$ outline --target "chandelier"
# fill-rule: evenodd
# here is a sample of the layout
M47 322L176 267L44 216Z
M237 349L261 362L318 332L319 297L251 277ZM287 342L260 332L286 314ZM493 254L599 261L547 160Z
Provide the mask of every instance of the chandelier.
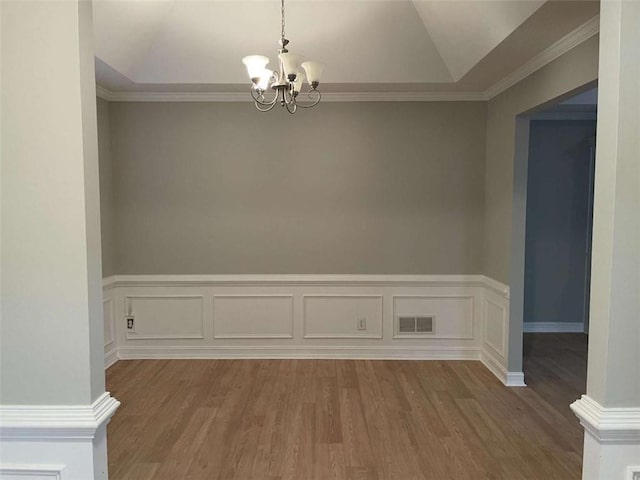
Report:
M288 51L287 46L289 42L285 37L285 13L284 0L281 0L281 38L278 42L280 46L278 53L278 68L276 72L266 68L270 60L267 56L257 55L251 55L243 58L242 61L245 65L252 83L251 94L257 109L264 112L271 110L278 103L287 109L289 113L294 114L298 107L309 108L319 104L322 95L318 89L320 77L324 68L324 64L312 61L304 61L302 56ZM305 77L310 89L304 94L305 100L300 101ZM274 91L270 94L266 93L269 88Z

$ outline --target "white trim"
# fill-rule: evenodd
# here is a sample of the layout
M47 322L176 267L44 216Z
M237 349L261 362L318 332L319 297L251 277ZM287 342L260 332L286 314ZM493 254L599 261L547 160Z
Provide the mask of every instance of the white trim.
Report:
M213 339L294 339L294 296L289 294L213 294ZM289 321L289 333L273 334L220 334L216 333L216 329L215 306L216 300L221 298L232 298L236 299L241 298L282 298L290 300Z
M580 322L525 322L523 325L523 329L524 333L584 333L584 323Z
M132 332L127 330L125 336L127 340L170 340L193 339L204 339L205 322L204 295L179 295L171 294L169 295L126 295L124 299L125 303L125 310L127 310L131 307L127 300L136 298L145 299L200 299L201 309L201 316L200 333L194 334L163 334L159 335L155 334L139 334L134 331ZM135 312L128 312L131 313L135 316Z
M116 287L116 285L115 281L116 277L114 276L111 276L107 277L103 277L102 282L103 292L110 290Z
M97 84L96 89L97 96L107 101L122 102L237 102L253 102L248 90L244 92L113 92ZM418 102L441 101L483 101L487 100L483 92L449 92L330 92L322 93L322 102Z
M438 92L328 92L322 94L322 102L417 102L440 101L487 101L505 91L577 46L595 35L599 33L599 15L594 17L563 37L508 75L484 91L478 92L454 92L450 91ZM100 85L96 85L96 95L104 100L122 102L251 102L250 92L113 92Z
M428 339L451 340L473 340L475 332L473 318L476 307L474 295L451 294L429 295L417 295L400 294L392 296L393 332L392 339ZM433 331L429 333L416 333L408 334L399 332L399 316L407 316L404 314L397 314L396 307L396 299L450 299L448 298L459 299L471 299L471 305L472 318L471 327L471 336L461 336L441 335L436 332L437 324L437 316L431 313L423 314L406 314L409 316L429 316L433 317Z
M482 275L126 275L105 278L103 282L104 289L124 288L116 292L116 296L126 295L126 288L181 287L212 288L207 294L220 297L271 296L259 293L259 288L276 288L276 296L284 296L283 287L292 287L302 299L312 297L351 297L382 298L383 303L387 295L391 301L396 297L434 297L473 298L474 334L483 338L473 338L477 345L469 345L469 339L460 339L465 345L451 345L451 340L432 337L422 340L429 345L401 343L419 339L393 339L390 331L384 333L385 321L380 328L383 335L365 339L368 343L355 345L352 340L363 341L363 336L332 337L337 341L318 346L319 339L301 338L294 344L289 338L275 344L260 342L254 337L247 337L247 342L237 342L232 337L228 344L213 337L214 344L168 345L136 345L117 343L117 350L109 354L107 366L120 359L187 358L314 358L361 359L481 360L506 386L524 386L522 372L507 372L503 366L504 362L485 342L484 313L477 307L475 297L486 299L486 295L498 296L508 302L509 286ZM227 287L234 287L244 294L238 295L228 293ZM326 293L313 293L314 287L326 287ZM395 316L393 308L387 312L383 306L381 314ZM402 293L405 287L417 289ZM312 290L307 294L296 289ZM433 345L442 340L445 345ZM266 339L276 341L280 336ZM384 294L380 294L380 288L384 289Z
M50 477L54 480L61 480L61 474L65 467L64 465L32 464L0 464L0 479L4 475L8 475L24 477L36 477L40 478L45 477Z
M106 392L90 405L0 405L0 439L4 440L47 439L93 439L98 429L109 420L121 403Z
M105 370L112 366L113 365L119 360L118 355L118 349L115 347L105 353Z
M506 378L504 384L508 387L526 387L525 378L523 372L506 372Z
M625 480L640 480L640 465L636 466L629 466L627 469L626 476Z
M104 87L98 84L96 84L96 96L104 100L108 101L112 101L111 99L114 93L110 91Z
M484 317L485 321L484 330L484 344L489 347L502 358L506 358L507 347L508 325L509 320L507 314L508 311L506 307L495 301L490 298L484 297ZM489 340L488 331L489 324L488 319L489 305L493 305L502 311L502 345L499 347L495 345Z
M509 372L504 367L492 354L485 350L482 350L480 359L484 366L489 370L507 387L526 387L526 384L524 380L524 372Z
M103 289L123 286L132 287L180 287L184 286L197 287L228 286L330 286L335 287L396 286L433 287L445 286L450 287L481 287L490 286L508 294L508 287L482 275L309 275L230 275L118 275L103 279Z
M485 287L486 287L508 300L510 297L510 290L509 286L495 280L487 276L481 275L481 280Z
M505 77L486 90L484 94L488 100L492 99L501 93L507 90L521 81L595 35L599 33L600 19L598 14L538 54L529 61L510 74Z
M110 304L110 313L109 324L110 340L104 342L104 349L115 343L116 338L115 335L115 318L114 303L113 298L103 298L103 311L106 304Z
M235 358L250 359L360 359L383 360L391 359L412 360L480 360L480 349L476 347L424 346L393 346L375 345L371 346L299 345L295 346L285 345L249 345L247 346L159 346L122 347L119 351L119 358L124 360L129 359L231 359Z
M628 408L610 408L604 407L587 395L583 395L580 399L572 403L570 407L574 413L579 419L584 428L601 444L640 444L640 407Z
M302 323L303 329L303 338L306 339L383 339L384 311L384 295L352 294L304 294L302 297L302 307L303 319ZM378 334L307 334L307 299L310 298L339 298L354 298L379 299L379 311Z

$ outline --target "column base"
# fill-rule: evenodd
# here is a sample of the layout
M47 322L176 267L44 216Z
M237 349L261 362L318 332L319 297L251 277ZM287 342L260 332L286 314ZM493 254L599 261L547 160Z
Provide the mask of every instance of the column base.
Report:
M640 408L605 408L587 395L583 395L581 399L574 402L571 407L585 429L583 461L583 480L610 480L614 479L629 480L640 480Z
M23 478L69 480L104 480L108 478L107 461L106 425L120 404L106 392L90 406L66 406L4 405L0 406L0 450L2 454L0 461L0 478Z

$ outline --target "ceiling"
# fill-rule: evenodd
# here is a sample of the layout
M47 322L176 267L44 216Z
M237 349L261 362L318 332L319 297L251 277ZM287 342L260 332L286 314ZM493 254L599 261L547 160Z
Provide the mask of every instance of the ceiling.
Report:
M600 6L597 1L488 0L286 0L286 35L291 41L289 50L327 64L321 90L332 92L483 92L597 15ZM280 5L278 0L94 0L94 22L97 82L110 92L244 92L249 82L240 58L253 53L267 54L274 69L280 32Z

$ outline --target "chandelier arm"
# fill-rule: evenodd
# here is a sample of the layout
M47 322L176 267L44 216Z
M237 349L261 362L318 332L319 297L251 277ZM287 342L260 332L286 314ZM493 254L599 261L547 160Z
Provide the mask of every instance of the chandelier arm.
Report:
M258 102L254 102L256 109L261 112L267 112L273 109L277 103L278 102L274 102L265 108L261 108L261 106L259 106L264 104L259 104Z
M315 106L320 103L321 99L321 92L318 90L313 89L308 92L307 93L307 97L313 102L309 104L305 104L297 103L297 107L298 106L302 108L311 108ZM314 92L317 96L317 99L313 100L312 95Z
M258 93L253 89L251 89L251 96L256 104L256 106L259 105L266 107L271 107L277 103L278 95L276 91L276 93L271 101L265 101L264 93Z
M294 102L285 102L285 104L284 104L287 111L291 114L295 114L297 109L297 104Z
M292 90L287 89L283 91L283 96L285 103L290 104L294 104L296 103L294 94L293 94Z

